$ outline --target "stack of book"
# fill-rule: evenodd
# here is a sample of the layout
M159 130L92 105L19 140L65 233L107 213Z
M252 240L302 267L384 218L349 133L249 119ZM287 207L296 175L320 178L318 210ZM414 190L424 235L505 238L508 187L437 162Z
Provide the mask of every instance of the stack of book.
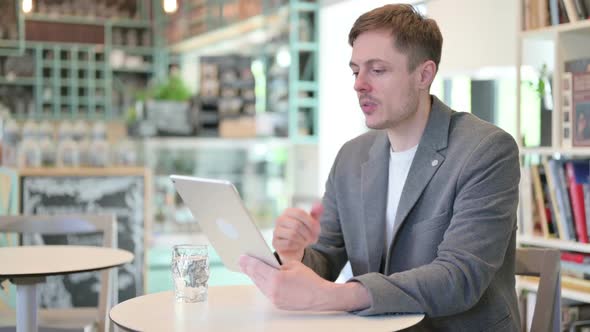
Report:
M590 219L590 160L572 160L562 159L558 160L550 159L538 164L533 164L522 169L521 204L521 212L522 230L524 234L584 243L589 243Z
M590 15L590 0L523 0L523 30L529 30L538 29L548 26L580 21L587 19Z

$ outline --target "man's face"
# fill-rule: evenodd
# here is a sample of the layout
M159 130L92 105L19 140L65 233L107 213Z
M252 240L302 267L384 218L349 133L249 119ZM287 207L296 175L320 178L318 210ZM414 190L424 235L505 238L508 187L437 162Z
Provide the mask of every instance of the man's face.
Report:
M411 74L408 70L408 58L394 47L392 35L385 31L368 31L359 35L354 42L350 64L355 80L354 88L357 94L361 108L365 116L366 126L372 129L393 129L401 125L416 112L418 104L418 70L414 70Z

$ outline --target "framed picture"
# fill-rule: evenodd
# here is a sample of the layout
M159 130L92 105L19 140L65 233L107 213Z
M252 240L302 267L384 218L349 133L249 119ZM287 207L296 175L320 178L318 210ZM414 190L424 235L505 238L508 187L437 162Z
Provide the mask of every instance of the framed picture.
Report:
M581 72L577 73L573 73L572 110L573 108L573 125L572 129L573 133L573 146L590 146L590 72Z

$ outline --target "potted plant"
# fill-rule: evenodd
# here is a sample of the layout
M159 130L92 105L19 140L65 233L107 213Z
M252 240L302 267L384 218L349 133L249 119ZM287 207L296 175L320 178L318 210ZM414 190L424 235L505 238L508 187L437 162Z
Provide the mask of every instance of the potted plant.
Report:
M172 72L167 81L153 89L151 93L148 91L145 106L147 119L154 124L159 135L191 135L194 130L194 116L191 105L191 94L178 73Z

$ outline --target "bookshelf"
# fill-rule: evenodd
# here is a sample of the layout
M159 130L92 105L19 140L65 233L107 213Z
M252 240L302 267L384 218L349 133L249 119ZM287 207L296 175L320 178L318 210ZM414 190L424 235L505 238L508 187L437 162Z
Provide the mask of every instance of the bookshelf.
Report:
M560 250L577 252L582 253L590 253L590 245L573 241L567 241L555 239L548 239L536 236L526 235L519 235L517 241L519 245L524 246L539 247L556 249Z
M518 247L550 248L579 255L590 255L590 243L580 243L581 235L590 231L590 218L586 218L584 232L580 222L583 218L579 217L590 206L586 201L590 200L590 196L581 197L575 193L578 184L576 172L567 171L571 160L585 160L586 169L590 160L590 145L576 144L572 138L576 133L576 111L571 96L564 92L568 83L563 80L565 73L572 72L572 62L590 58L590 13L578 13L578 17L570 19L572 13L559 6L559 2L551 0L528 1L522 0L518 15L521 22L518 27L516 105L517 140L520 150L522 172L519 222ZM590 269L588 264L562 261L562 298L590 304L590 281L573 278L570 274L586 274ZM535 279L525 277L517 279L517 289L536 292L538 283ZM545 89L539 89L542 75L541 69L546 67ZM538 226L546 216L548 227L539 231ZM567 225L569 225L569 236L563 236ZM550 168L548 160L557 160ZM534 188L537 177L539 186ZM568 173L575 175L568 179ZM588 183L588 174L584 179Z

